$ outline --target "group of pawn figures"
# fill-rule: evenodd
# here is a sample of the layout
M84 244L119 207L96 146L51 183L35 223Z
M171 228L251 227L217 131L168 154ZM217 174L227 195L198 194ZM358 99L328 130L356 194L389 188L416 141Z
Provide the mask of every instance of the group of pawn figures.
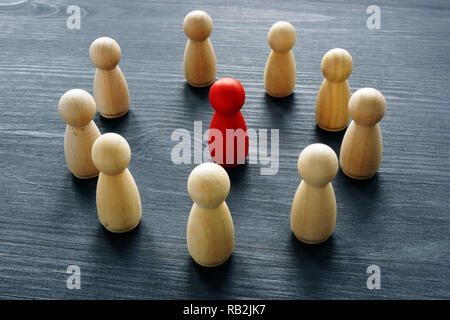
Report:
M125 78L118 64L121 57L121 49L115 40L103 36L92 43L89 52L92 63L97 67L94 80L94 98L86 91L79 89L70 90L61 97L58 108L61 118L67 123L64 144L65 156L68 168L77 178L84 179L97 177L96 203L99 220L107 230L117 233L130 231L138 225L142 214L141 202L138 189L128 167L131 157L130 146L123 137L115 133L101 134L93 120L97 109L104 118L118 118L127 113L129 106L129 92ZM241 129L245 131L244 149L224 141L221 149L211 148L212 140L210 135L210 152L214 162L200 164L193 169L188 178L187 189L194 203L187 224L187 243L189 253L198 264L208 267L218 266L228 260L234 248L234 225L225 200L230 192L230 181L227 171L222 167L231 167L244 163L248 152L248 138L244 119L240 111L245 101L245 92L243 86L233 78L216 79L216 58L209 36L212 30L212 20L206 12L197 10L189 13L184 19L183 28L188 39L184 54L184 73L188 84L194 87L211 86L209 96L211 104L215 110L210 129L217 129L224 134L228 129ZM350 179L370 179L379 169L382 152L382 140L378 123L384 115L386 102L382 94L373 88L363 88L351 95L347 80L353 69L353 59L346 50L337 48L327 52L322 59L321 69L325 78L318 93L316 105L316 118L318 126L324 130L336 132L344 130L352 119L343 139L339 159L342 170ZM325 144L316 143L308 146L301 152L298 161L298 171L302 179L293 199L290 218L291 230L300 241L310 244L317 244L326 241L334 231L336 220L336 200L331 182L338 170L338 159L334 151ZM296 81L296 64L291 50L296 40L296 31L290 23L280 20L269 29L268 40L271 50L264 72L264 86L268 95L277 98L287 97L293 92ZM223 161L227 153L235 156Z

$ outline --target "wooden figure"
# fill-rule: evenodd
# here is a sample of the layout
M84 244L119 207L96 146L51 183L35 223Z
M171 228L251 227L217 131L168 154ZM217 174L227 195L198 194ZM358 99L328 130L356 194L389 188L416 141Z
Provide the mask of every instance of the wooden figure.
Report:
M319 127L328 131L340 131L346 128L349 122L348 103L350 96L350 90L347 79L351 74L353 67L353 61L351 55L344 49L337 48L329 51L325 54L322 60L321 67L322 72L325 78L319 91L316 102L316 120Z
M99 171L92 161L91 152L94 141L101 135L95 123L91 120L95 117L96 108L95 101L89 93L80 89L73 89L65 93L59 101L58 107L58 111L61 117L67 124L65 134L64 145L65 157L69 170L77 177L81 179L86 179L98 176Z
M272 49L267 61L264 74L264 84L266 92L273 97L285 97L291 94L294 89L296 81L296 66L293 54L291 50L296 41L296 31L290 23L283 21L281 21L274 24L271 28L268 34L268 40L269 44Z
M229 193L230 189L230 181L227 172L219 165L212 163L203 163L193 169L188 179L188 191L194 203L191 210L187 226L187 241L189 253L196 262L201 265L207 267L212 267L220 265L227 261L232 253L234 246L234 230L232 218L225 200Z
M370 178L376 173L379 168L382 156L382 137L378 123L383 117L385 112L386 104L384 96L378 90L371 88L363 88L355 92L352 96L349 102L349 110L352 121L344 136L340 153L340 162L342 170L346 175L352 178L361 180Z
M124 115L128 112L130 100L127 83L123 74L118 64L121 57L121 50L116 41L108 37L102 37L95 40L90 47L89 54L92 62L97 68L94 80L94 96L99 113L106 118L117 118Z
M186 15L183 24L183 28L186 35L189 38L186 45L184 53L184 71L187 82L194 87L205 87L213 83L216 77L216 58L214 50L210 41L209 36L212 30L213 26L211 18L205 11L195 10Z
M97 185L96 201L99 220L106 229L112 232L119 233L130 231L138 225L142 214L140 197L138 189L134 180L130 172L127 167L131 158L131 153L130 148L126 140L120 135L113 133L106 133L99 137L94 144L92 150L92 158L100 173Z
M291 228L296 238L305 243L310 244L317 244L326 241L334 231L336 219L336 201L334 192L331 181L335 176L338 168L338 160L336 154L331 148L323 144L317 143L307 146L301 153L298 159L298 170L300 175L303 179L300 184L295 194L292 206L290 220Z

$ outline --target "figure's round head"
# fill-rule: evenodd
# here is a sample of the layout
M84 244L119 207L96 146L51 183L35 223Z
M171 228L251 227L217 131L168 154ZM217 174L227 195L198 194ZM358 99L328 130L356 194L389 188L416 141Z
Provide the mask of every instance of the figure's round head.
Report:
M353 67L353 63L352 56L344 49L339 48L335 48L330 50L323 56L321 64L321 69L323 74L327 80L335 82L341 82L345 80L349 77L352 72Z
M120 60L121 56L121 50L118 44L114 39L107 37L102 37L95 40L91 45L89 50L89 54L92 62L97 68L108 70L115 68L118 64Z
M186 15L183 24L183 28L186 35L189 39L196 41L203 41L207 39L212 31L213 25L211 17L205 12L199 10L195 10Z
M268 35L268 41L270 46L273 50L277 52L284 53L288 52L294 45L296 41L296 31L294 27L288 22L284 21L280 21L271 26Z
M193 201L199 206L205 208L216 208L225 200L229 193L230 189L230 181L227 172L220 165L213 163L203 163L194 168L190 174L188 180L188 191Z
M327 145L319 143L315 143L308 146L302 151L298 159L298 170L300 175L307 184L318 187L328 184L336 175L338 168L338 159L335 152Z
M125 139L121 135L114 133L106 133L97 138L94 143L92 149L92 159L96 167L103 173L110 175L117 175L127 168L131 158L131 153L129 145Z
M76 127L82 127L90 123L90 121L94 118L96 110L96 106L95 101L91 95L87 92L81 89L73 89L68 91L60 98L58 106L58 111L61 117L65 122L71 126Z
M241 83L237 80L233 78L219 78L211 87L209 93L209 99L211 104L215 111L225 114L231 115L239 111L242 107L245 101L245 91Z
M376 89L370 88L363 88L356 91L351 97L349 101L349 113L351 117L357 124L365 126L372 126L379 122L383 117L385 113L386 103L385 99L382 93Z

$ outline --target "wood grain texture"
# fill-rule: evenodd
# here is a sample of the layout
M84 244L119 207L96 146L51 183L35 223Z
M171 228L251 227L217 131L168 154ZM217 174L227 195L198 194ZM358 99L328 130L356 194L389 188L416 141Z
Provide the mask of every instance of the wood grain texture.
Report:
M324 144L317 143L308 146L302 150L298 160L298 171L302 180L295 194L292 204L290 218L290 223L291 229L295 236L302 242L309 244L317 244L325 242L331 235L334 230L336 222L336 200L331 181L336 176L338 168L338 160L336 154L331 148Z
M199 264L206 267L216 267L226 262L229 258L233 251L234 245L234 229L231 215L225 201L230 191L230 180L226 170L216 163L202 163L194 168L190 174L188 180L187 187L189 194L194 202L188 219L187 228L187 240L188 250L192 258Z
M276 98L282 98L286 97L292 93L295 87L296 81L296 65L294 57L291 50L296 41L296 32L294 28L289 22L283 21L278 21L270 29L268 33L268 42L271 49L265 68L264 75L264 88L269 95Z
M341 144L340 155L340 165L343 173L349 177L354 179L365 180L374 176L380 166L382 158L382 135L378 123L383 118L386 107L385 99L381 92L372 88L363 88L356 91L352 96L348 103L349 114L352 120L345 134Z
M366 9L373 1L356 4L352 1L313 2L299 1L228 1L222 4L212 1L102 1L78 1L83 13L80 30L67 30L66 25L68 1L31 1L15 7L0 6L0 84L2 116L0 122L0 298L79 299L119 298L159 299L240 298L306 299L450 298L449 192L450 182L449 144L450 130L449 90L450 4L445 0L381 2L381 30L368 30ZM232 76L245 86L247 98L242 111L249 128L280 128L280 169L276 176L260 176L260 165L247 165L227 170L231 181L231 192L227 201L235 226L235 249L230 260L219 268L207 269L198 266L189 256L186 241L186 225L192 202L186 190L187 178L194 165L173 165L170 159L173 142L169 139L174 128L193 130L193 121L202 120L204 130L208 129L213 112L208 100L208 88L194 89L186 84L183 71L183 54L186 41L182 26L183 17L193 9L203 9L211 15L215 27L210 38L217 54L217 77ZM339 171L333 182L337 203L336 229L330 239L319 246L301 245L289 230L290 205L300 180L297 171L297 158L304 146L318 142L327 144L338 153L344 132L328 133L317 128L314 115L315 99L323 78L320 68L321 58L326 51L336 47L344 48L353 54L354 66L349 82L352 93L362 87L374 87L384 94L387 104L386 114L380 125L383 136L383 158L379 172L369 181L352 181ZM73 177L66 167L64 157L64 125L57 113L58 100L65 91L77 87L91 92L95 69L88 58L91 41L101 36L110 36L119 43L122 51L120 66L127 80L130 93L130 111L120 119L93 118L101 132L117 132L126 138L133 152L130 167L141 195L143 214L139 227L127 234L111 234L101 226L96 215L95 198L96 180L81 181ZM287 20L297 29L297 41L293 51L297 66L297 83L293 94L285 99L274 99L265 94L263 80L265 63L270 50L267 45L267 30L278 20ZM69 263L81 266L82 290L67 290L65 272ZM366 267L375 263L381 267L381 290L367 290Z
M93 97L86 91L79 89L72 89L65 93L61 98L58 105L58 112L62 119L67 123L65 132L64 143L65 156L68 169L77 177L83 179L95 178L100 174L92 159L92 146L96 140L101 134L93 120L96 112L96 105Z
M317 96L315 113L317 124L320 128L327 131L336 132L343 130L347 127L349 120L349 101L351 94L349 85L347 80L352 71L353 65L353 61L351 56L345 49L335 48L328 51L322 59L321 65L321 69L324 79Z
M97 67L94 79L93 91L97 109L102 116L106 118L117 118L122 116L128 112L130 101L128 88L126 80L118 64L121 56L121 51L119 46L115 40L108 37L100 37L91 44L89 52L92 63Z
M184 53L184 72L186 80L192 87L206 87L212 84L216 77L216 59L214 49L209 38L209 36L213 28L213 23L208 13L200 10L194 10L186 15L183 22L183 29L188 39L186 45Z
M142 215L142 207L139 192L134 179L128 168L131 157L131 153L129 145L123 137L115 133L105 133L97 139L92 147L92 159L95 165L100 171L97 183L96 194L96 203L98 216L101 223L108 231L119 233L129 232L138 225Z

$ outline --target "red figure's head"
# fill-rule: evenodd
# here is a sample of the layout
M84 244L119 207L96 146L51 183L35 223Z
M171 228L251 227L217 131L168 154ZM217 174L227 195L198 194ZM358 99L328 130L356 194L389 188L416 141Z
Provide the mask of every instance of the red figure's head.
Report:
M216 111L223 114L231 115L239 111L242 107L245 101L245 92L243 87L239 81L233 78L232 77L217 79L210 89L209 96L210 103L214 109Z

